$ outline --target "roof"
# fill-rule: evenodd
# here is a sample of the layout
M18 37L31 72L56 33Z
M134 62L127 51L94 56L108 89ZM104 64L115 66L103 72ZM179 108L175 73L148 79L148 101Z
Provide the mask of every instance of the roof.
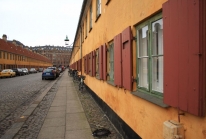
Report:
M31 51L20 46L16 46L11 42L9 40L9 42L2 39L0 39L0 50L8 52L15 54L23 55L24 56L34 59L47 62L51 62L49 59L41 55L34 53Z

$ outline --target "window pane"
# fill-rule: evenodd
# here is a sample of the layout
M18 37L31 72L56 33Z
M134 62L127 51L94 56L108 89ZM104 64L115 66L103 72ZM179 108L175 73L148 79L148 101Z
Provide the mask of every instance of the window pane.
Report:
M153 57L152 60L152 90L155 91L159 91L157 92L163 93L163 56L158 56L160 57Z
M114 48L112 43L110 46L109 57L109 61L110 59L109 64L109 77L111 81L114 81Z
M161 19L159 20L158 20L152 23L152 54L155 55L159 55L163 54L163 20Z
M92 4L90 7L90 28L92 28Z
M147 41L148 37L147 33L148 35L147 31L148 33L148 26L146 26L144 27L139 30L138 31L138 36L139 48L138 46L139 57L144 56L148 56L148 46Z
M139 63L138 67L139 65L139 85L137 86L142 87L149 89L148 88L148 58L143 58L139 59L138 63Z

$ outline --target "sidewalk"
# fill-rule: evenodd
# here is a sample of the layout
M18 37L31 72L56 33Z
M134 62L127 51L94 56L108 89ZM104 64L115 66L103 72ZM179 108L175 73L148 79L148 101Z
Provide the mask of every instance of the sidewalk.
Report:
M66 70L59 81L60 85L57 92L55 97L52 103L48 113L41 129L38 136L38 139L89 139L93 139L92 132L83 109L73 82L71 77L69 77L67 73L68 71Z
M72 77L68 76L68 70L65 70L61 77L59 81L59 86L56 94L49 110L43 124L38 136L38 139L97 139L101 137L93 137L92 132L97 129L101 129L103 128L108 129L111 133L110 135L105 137L105 136L100 138L105 139L122 139L122 137L114 127L107 117L98 105L91 96L85 89L83 93L78 91L78 83L74 83Z

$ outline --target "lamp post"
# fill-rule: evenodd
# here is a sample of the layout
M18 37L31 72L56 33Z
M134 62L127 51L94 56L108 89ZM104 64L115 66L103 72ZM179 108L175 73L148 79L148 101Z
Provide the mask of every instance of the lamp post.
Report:
M68 43L69 41L68 36L66 34L66 39L63 41L65 41L65 45L68 45L67 41Z
M79 46L74 46L74 42L68 46L69 48L78 47L80 50L81 48L81 60L82 58L82 49L81 45ZM65 41L65 45L68 45L69 40L67 35L66 34L66 39L63 41ZM82 74L82 68L81 70L81 76ZM71 55L70 58L71 60ZM72 45L73 45L73 46L72 47ZM83 60L82 59L82 61L83 61Z

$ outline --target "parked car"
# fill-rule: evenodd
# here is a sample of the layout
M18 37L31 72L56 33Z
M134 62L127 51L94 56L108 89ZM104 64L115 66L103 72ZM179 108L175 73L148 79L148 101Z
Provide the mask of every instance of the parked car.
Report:
M56 69L48 68L46 69L42 72L42 80L47 79L56 79L57 75L57 72L54 70Z
M1 71L0 74L0 78L5 77L11 77L9 78L14 77L16 76L16 73L11 69L5 69Z
M61 67L60 67L57 69L61 72L59 73L63 72Z
M37 73L37 70L34 68L30 68L29 73Z
M29 72L27 68L26 68L21 68L26 76L27 74L28 76Z
M15 69L11 69L16 73L16 77L17 75L20 76L25 75L22 69L18 68L13 68Z
M55 73L56 71L56 77L59 77L60 73L59 69L58 69L55 67L49 67L46 69L53 69L54 71Z
M39 68L38 70L39 72L43 72L44 68Z

